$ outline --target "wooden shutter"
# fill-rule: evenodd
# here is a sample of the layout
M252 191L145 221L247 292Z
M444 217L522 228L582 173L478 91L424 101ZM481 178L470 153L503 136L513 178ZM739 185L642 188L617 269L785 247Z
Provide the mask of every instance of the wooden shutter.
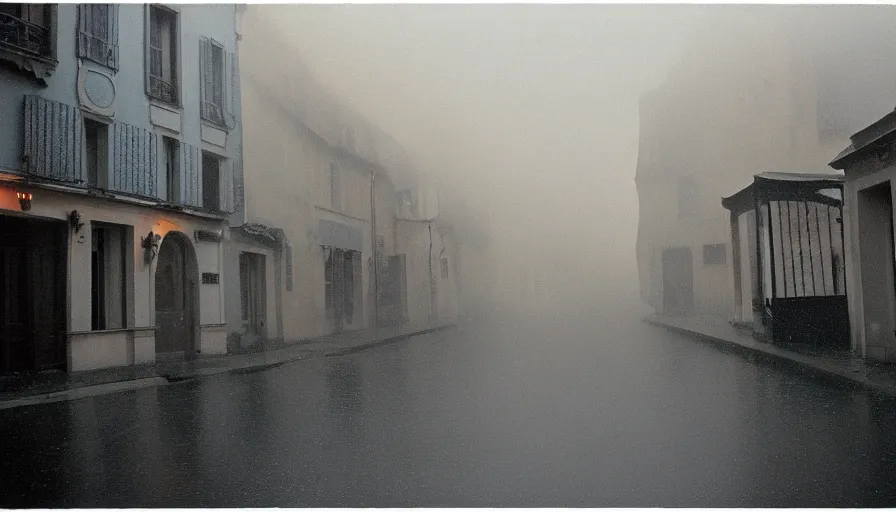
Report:
M109 4L109 46L107 56L107 65L112 69L117 71L119 67L119 44L118 40L119 20L119 4Z
M220 207L222 211L230 213L234 212L233 189L233 174L235 166L234 160L230 159L222 160L222 164L220 167L220 180L221 200Z
M118 4L79 4L78 9L78 54L80 58L88 59L106 66L114 70L118 70Z
M235 127L235 120L236 82L237 78L236 73L236 53L224 52L224 59L225 71L224 69L225 94L223 103L225 124L229 129Z
M210 78L211 52L211 43L207 37L199 37L199 59L200 71L199 75L200 85L200 90L201 118L205 119L209 119L208 105L212 92L208 87L208 83Z
M158 136L151 131L124 123L116 122L113 126L113 167L111 189L115 191L146 197L157 197L158 163Z
M84 182L84 171L82 164L83 119L79 109L62 103L47 100L38 96L29 95L25 97L24 120L24 142L25 172L48 179L79 184Z
M146 4L144 10L144 79L145 93L149 96L151 96L151 80L150 76L151 62L151 12L152 7L148 4Z
M93 32L92 27L91 4L79 4L78 9L78 58L89 58L90 54L92 35Z
M180 203L185 205L194 206L201 206L201 175L200 171L201 163L201 156L199 148L190 145L185 143L180 144L181 151L179 160L181 181L180 194Z

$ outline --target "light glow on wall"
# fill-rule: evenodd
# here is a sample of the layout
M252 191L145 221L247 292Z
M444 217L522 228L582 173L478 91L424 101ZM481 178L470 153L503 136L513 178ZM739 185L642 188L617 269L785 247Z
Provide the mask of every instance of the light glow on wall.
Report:
M159 219L152 227L152 232L164 238L167 233L171 231L182 231L182 228L177 224L166 219Z

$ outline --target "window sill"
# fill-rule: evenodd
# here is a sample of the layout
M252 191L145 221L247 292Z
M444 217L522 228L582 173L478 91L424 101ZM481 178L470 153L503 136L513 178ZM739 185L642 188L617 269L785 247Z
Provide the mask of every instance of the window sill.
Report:
M132 328L103 329L99 330L73 331L70 331L66 334L75 336L92 335L115 334L115 333L130 332L150 330L155 330L155 327L136 327Z
M172 103L166 102L160 99L147 95L150 105L156 106L170 110L176 111L182 114L184 109L180 103Z
M201 122L203 126L205 126L223 131L228 132L233 128L226 125L226 123L219 123L215 121L205 118L201 118Z
M99 66L103 68L103 70L108 71L112 74L116 74L120 70L116 67L111 66L106 62L102 62L96 59L89 57L83 56L85 57L77 57L82 61L89 62L94 65Z

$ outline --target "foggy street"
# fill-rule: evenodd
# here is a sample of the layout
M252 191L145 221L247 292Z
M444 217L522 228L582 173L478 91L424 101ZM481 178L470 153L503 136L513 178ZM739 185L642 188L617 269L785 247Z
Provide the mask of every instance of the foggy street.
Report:
M0 390L0 508L339 507L896 507L896 73L896 7L889 5L546 4L330 3L70 3L0 4Z
M91 507L334 506L644 506L790 507L795 506L892 506L896 501L892 476L896 467L896 410L891 402L761 365L639 322L636 313L620 306L563 315L513 316L419 337L348 356L305 361L266 371L221 376L155 388L1 412L0 433L5 440L1 471L3 506Z

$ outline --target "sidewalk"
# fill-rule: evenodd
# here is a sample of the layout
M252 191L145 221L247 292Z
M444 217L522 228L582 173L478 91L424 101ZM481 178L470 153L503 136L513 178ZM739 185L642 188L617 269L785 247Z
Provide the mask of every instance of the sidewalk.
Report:
M671 318L654 315L642 319L647 323L718 345L724 349L775 365L829 379L850 386L863 388L889 396L896 397L896 365L867 363L860 357L848 351L840 352L820 351L799 345L771 344L755 339L749 330L737 329L724 318L710 317Z
M62 371L0 377L0 410L35 404L71 400L109 393L162 385L230 372L254 372L305 359L345 355L415 336L450 328L454 324L440 324L433 326L410 325L392 328L382 328L328 335L286 344L264 351L232 355L210 356L188 361L169 362L113 368L68 374Z

